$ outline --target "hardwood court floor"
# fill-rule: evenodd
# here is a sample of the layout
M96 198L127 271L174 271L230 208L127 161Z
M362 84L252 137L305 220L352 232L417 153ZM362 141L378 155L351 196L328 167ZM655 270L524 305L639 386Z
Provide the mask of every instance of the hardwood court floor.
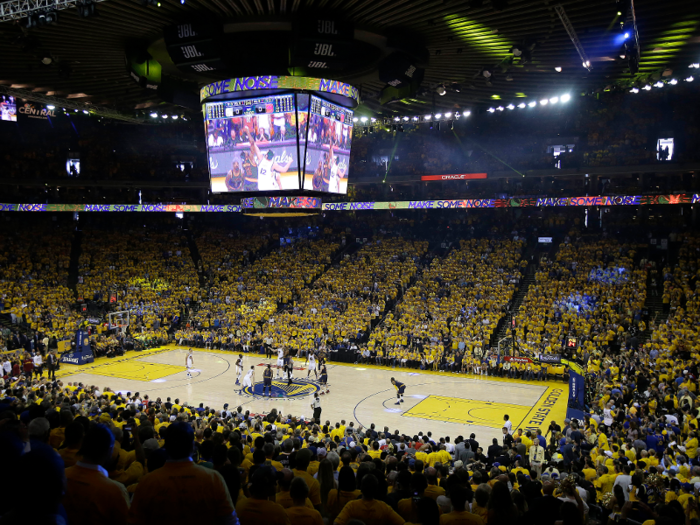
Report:
M353 421L366 427L373 423L380 429L385 426L407 434L431 431L434 436L468 436L473 431L485 446L491 438L500 438L504 414L508 414L514 428L541 429L545 433L551 419L562 423L566 413L568 386L562 382L535 382L374 366L331 363L327 366L331 393L322 396L322 421ZM65 381L77 381L102 387L110 386L115 391L147 393L153 399L170 397L195 406L200 403L220 410L226 402L233 408L240 406L255 413L264 412L276 408L285 414L311 416L310 395L318 389L312 384L306 388L306 370L295 370L294 377L300 387L286 390L296 392L300 397L271 399L237 393L240 387L234 385L236 378L235 363L237 355L230 352L211 350L195 350L193 379L186 378L185 349L172 345L140 353L131 352L119 359L98 359L93 364L84 366L64 365L58 375ZM258 354L244 354L244 371L255 365L255 382L262 382L262 371L268 360ZM395 390L390 381L391 376L406 384L405 402L397 407ZM274 382L280 392L286 383ZM295 367L303 367L303 360L295 360ZM274 367L277 359L269 361Z

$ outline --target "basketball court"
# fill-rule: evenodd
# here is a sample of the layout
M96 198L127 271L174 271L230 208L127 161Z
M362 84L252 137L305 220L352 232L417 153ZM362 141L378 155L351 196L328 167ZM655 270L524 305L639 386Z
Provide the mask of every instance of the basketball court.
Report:
M539 429L544 433L553 419L562 425L567 409L568 385L562 381L536 382L375 366L330 363L327 367L331 393L321 396L322 420L354 422L367 427L373 422L379 430L385 426L406 434L431 431L435 436L467 436L473 432L481 442L502 436L503 415L508 414L514 428ZM153 399L170 397L193 406L204 405L220 410L225 402L232 408L239 406L254 413L268 412L274 407L284 414L311 416L310 404L313 394L321 391L313 375L308 379L302 360L295 360L295 370L292 384L277 378L276 359L267 360L261 354L244 354L244 370L255 367L255 384L239 393L241 386L236 384L235 362L238 354L214 350L195 350L193 378L187 379L185 364L186 350L180 347L169 346L143 352L129 352L125 357L114 359L99 358L92 365L63 365L58 375L64 382L75 381L123 392L138 392ZM262 397L262 371L268 363L272 364L275 375L271 397ZM406 384L404 403L397 405L396 391L390 381L391 376Z

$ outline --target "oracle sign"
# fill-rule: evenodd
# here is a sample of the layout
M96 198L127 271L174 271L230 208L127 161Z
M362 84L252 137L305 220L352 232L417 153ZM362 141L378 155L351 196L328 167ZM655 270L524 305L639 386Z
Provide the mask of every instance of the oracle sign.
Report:
M487 173L468 173L466 174L455 174L433 175L427 175L421 176L421 181L439 181L460 180L464 180L487 179Z

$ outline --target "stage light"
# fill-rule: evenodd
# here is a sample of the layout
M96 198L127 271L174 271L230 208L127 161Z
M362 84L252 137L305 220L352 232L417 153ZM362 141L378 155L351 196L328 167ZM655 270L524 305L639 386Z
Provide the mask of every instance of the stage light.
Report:
M582 66L585 68L590 68L591 66L591 65L590 61L587 60L582 63Z
M549 99L549 101L551 104L555 104L559 102L559 98L557 97L553 97Z
M90 113L86 110L83 110L84 115L85 114L89 114Z
M630 35L629 32L625 32L627 33L624 33L624 38L627 39L628 39Z
M493 76L493 71L487 67L483 67L477 75L479 76L483 76L484 78L489 79Z
M374 123L376 122L376 118L372 117L371 116L370 120L373 124Z
M467 117L471 115L471 112L469 111L465 111L461 114L466 117Z
M540 101L540 105L547 105L549 101L547 100L549 99L543 99Z
M536 107L537 103L536 101L531 101L533 102L528 103L528 107Z
M494 113L495 111L496 110L492 107L487 110L490 113Z
M675 85L679 82L675 79L671 79L669 82L670 85Z
M180 2L183 6L186 2L186 0L180 0Z
M177 115L173 115L171 118L174 120L177 120L178 118L178 116Z
M526 107L526 104L524 103L519 103L517 107L521 109Z
M394 118L395 123L396 122L399 122L400 120L400 119L398 116Z
M654 87L658 88L662 88L664 85L664 83L660 81L659 81L654 84Z
M360 120L364 123L365 122L367 122L368 118L363 116Z
M451 88L451 89L457 93L459 93L461 92L461 88L460 84L456 83L452 83Z
M408 120L409 122L409 117L405 116L404 115L403 120L407 122Z
M425 115L424 118L426 120L431 120L432 116L433 115Z
M41 63L44 65L48 66L52 64L53 62L53 58L49 56L48 56L41 58Z
M442 114L441 113L437 113L436 115L435 113L435 117L436 119L440 119L442 116Z
M52 110L56 109L55 108L55 106L51 105L47 105L47 109Z
M558 66L554 68L556 72L560 72L562 71L562 67Z
M360 120L356 117L354 117L353 120L353 122L357 122Z
M419 117L415 116L413 117L413 121L418 121L419 119Z
M444 85L441 84L437 86L436 91L438 95L443 96L445 95L447 91Z
M158 113L154 112L149 114L151 118L156 118L158 117Z
M700 63L693 63L691 64L690 64L689 68L693 68L696 69L700 68Z
M569 94L565 94L560 97L560 101L563 103L570 101L571 97Z
M500 112L504 111L504 107L502 106L500 106L495 109L498 111L502 111Z
M618 11L617 14L617 16L622 16L622 12L620 11Z
M644 90L649 91L652 89L651 85L647 85L643 87Z
M445 112L445 116L446 118L450 118L452 115L452 113L451 112L447 112L446 114Z
M168 115L167 114L163 114L162 117L163 119L167 119L168 117Z
M692 82L694 81L694 77L692 76L690 76L685 79L686 82Z
M513 104L509 104L507 107L506 105L507 109L511 110L515 109L515 106Z
M632 93L639 93L639 89L635 87L634 87L629 91Z

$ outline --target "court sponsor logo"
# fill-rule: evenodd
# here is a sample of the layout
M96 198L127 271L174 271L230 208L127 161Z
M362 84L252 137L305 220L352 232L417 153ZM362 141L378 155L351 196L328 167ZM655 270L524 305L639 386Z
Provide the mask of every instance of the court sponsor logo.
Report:
M272 398L279 399L297 399L311 396L320 391L320 386L314 382L301 379L292 379L291 385L287 380L273 380L271 390ZM263 382L257 382L252 386L246 387L242 390L244 394L252 397L263 396Z

